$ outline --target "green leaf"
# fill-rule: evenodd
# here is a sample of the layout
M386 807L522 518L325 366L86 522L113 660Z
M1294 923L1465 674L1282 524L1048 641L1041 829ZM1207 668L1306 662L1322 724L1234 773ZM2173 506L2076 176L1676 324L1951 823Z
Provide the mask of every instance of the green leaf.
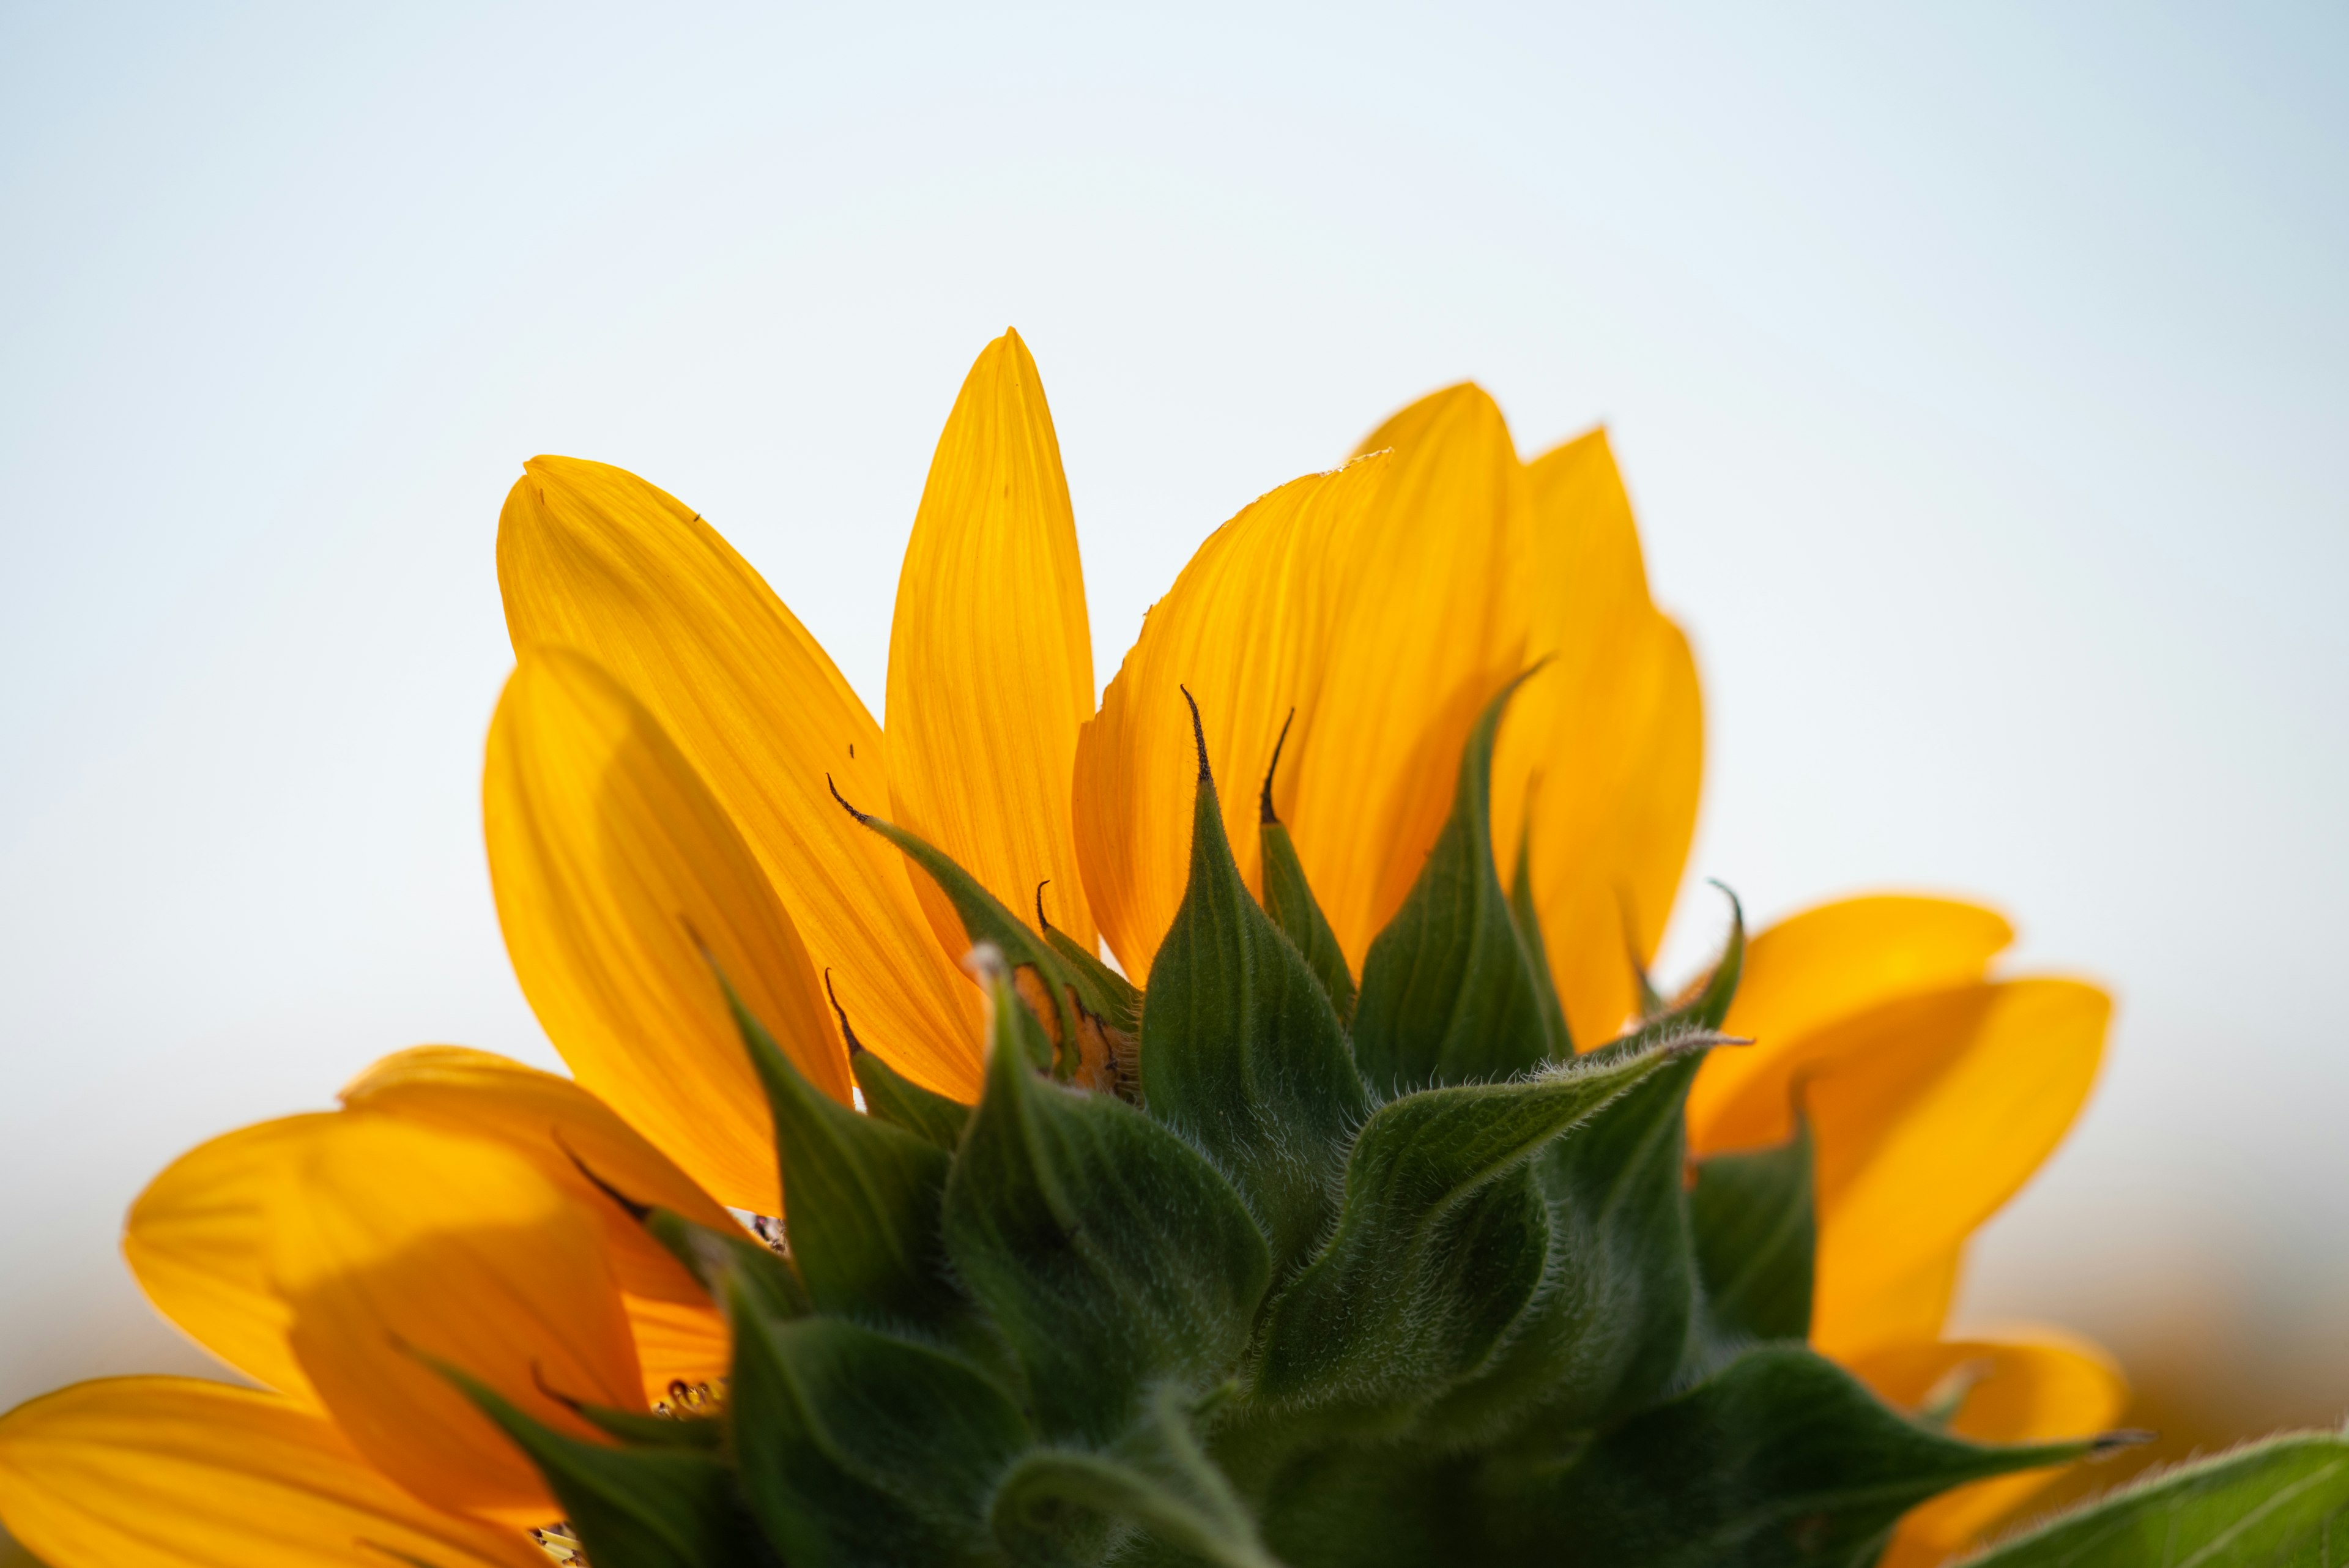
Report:
M1020 1562L1068 1561L1076 1556L1064 1548L1070 1538L1098 1539L1102 1533L1092 1521L1123 1521L1144 1532L1152 1546L1171 1550L1182 1560L1226 1568L1282 1568L1264 1548L1247 1510L1198 1444L1179 1391L1170 1387L1157 1390L1143 1424L1112 1452L1044 1449L1024 1455L1003 1481L993 1504L994 1532ZM1129 1542L1119 1559L1150 1561L1154 1554Z
M614 1447L576 1438L549 1428L459 1368L435 1361L435 1365L528 1456L553 1490L590 1559L601 1568L739 1568L776 1563L744 1506L734 1472L710 1452L678 1447Z
M1712 1328L1730 1337L1806 1340L1811 1328L1816 1240L1813 1147L1806 1120L1798 1117L1795 1137L1777 1147L1717 1156L1696 1163L1696 1181L1690 1197L1695 1253Z
M1151 1116L1189 1137L1230 1172L1268 1233L1276 1271L1298 1262L1327 1228L1351 1136L1368 1112L1367 1097L1330 1000L1303 958L1250 896L1232 857L1195 706L1193 714L1199 752L1190 872L1185 894L1153 963L1142 1032L1143 1102Z
M1061 951L1026 925L964 868L914 833L852 806L833 786L833 798L860 824L886 838L932 878L955 909L972 944L993 944L1014 971L1034 976L1039 995L1029 1000L1047 1016L1043 1047L1057 1076L1066 1080L1079 1074L1089 1044L1106 1057L1110 1053L1110 1030L1123 1014L1118 999L1103 990L1091 974L1081 974Z
M1701 1042L1660 1044L1640 1054L1559 1064L1523 1080L1424 1091L1391 1102L1375 1112L1356 1141L1346 1169L1340 1218L1335 1231L1313 1263L1268 1307L1261 1331L1257 1395L1267 1403L1296 1405L1340 1401L1350 1409L1402 1406L1429 1397L1477 1368L1515 1322L1544 1276L1548 1220L1529 1173L1538 1151L1643 1082L1684 1062Z
M1641 1412L1551 1466L1496 1464L1492 1484L1517 1505L1495 1513L1519 1532L1512 1559L1527 1563L1638 1563L1642 1568L1777 1568L1799 1563L1863 1568L1873 1562L1903 1511L1948 1488L1989 1477L2071 1461L2092 1450L2093 1442L1983 1447L1928 1429L1883 1406L1848 1374L1803 1347L1754 1347L1687 1392Z
M1238 1355L1270 1270L1264 1240L1237 1191L1198 1152L1140 1111L1112 1096L1063 1087L1035 1076L1021 1036L1038 1028L991 954L981 964L991 1009L990 1054L983 1096L953 1163L945 1198L946 1244L964 1284L986 1309L1028 1373L1031 1403L1048 1434L1103 1441L1130 1424L1144 1386L1168 1380L1195 1386L1220 1380Z
M2349 1548L2349 1435L2306 1432L2279 1436L2137 1482L1966 1560L1967 1568L2338 1568Z
M747 1235L717 1231L665 1209L652 1208L641 1217L649 1233L673 1254L717 1301L724 1301L728 1278L740 1274L764 1312L781 1320L802 1316L814 1310L806 1287L790 1261Z
M1558 1061L1568 1060L1574 1054L1571 1033L1551 972L1534 895L1530 864L1530 826L1520 836L1518 853L1508 893L1510 913L1532 977L1548 1041L1548 1058Z
M1497 1081L1534 1068L1555 1053L1536 979L1495 871L1490 846L1489 795L1491 761L1498 723L1522 674L1485 706L1464 750L1453 810L1408 898L1368 950L1353 1023L1353 1044L1362 1072L1375 1088L1392 1096L1425 1085Z
M936 1323L957 1315L961 1308L939 1269L938 1208L950 1157L931 1141L836 1103L810 1084L728 986L726 993L769 1100L775 1121L792 1260L818 1310Z
M1274 774L1294 712L1283 723L1260 793L1259 831L1263 907L1268 914L1301 953L1330 1000L1341 1025L1350 1019L1356 1003L1356 987L1341 947L1312 893L1289 833L1276 814L1272 800Z
M739 1302L729 1412L744 1495L770 1539L792 1568L874 1563L974 1564L998 1562L985 1523L988 1495L997 1478L1030 1441L1028 1425L1009 1397L981 1372L949 1354L840 1320L819 1318L781 1324L765 1320L746 1302Z
M860 1042L832 989L829 970L824 976L825 988L849 1051L852 1074L862 1092L867 1114L913 1134L949 1152L957 1147L970 1107L922 1086L901 1075Z

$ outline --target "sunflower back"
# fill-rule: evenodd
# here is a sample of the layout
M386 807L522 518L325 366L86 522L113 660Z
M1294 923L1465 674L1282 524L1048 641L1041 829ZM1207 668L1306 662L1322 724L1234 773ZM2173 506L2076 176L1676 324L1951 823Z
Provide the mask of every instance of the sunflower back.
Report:
M476 1384L473 1396L539 1465L595 1568L716 1568L726 1565L1201 1563L1246 1568L1451 1564L1868 1564L1908 1508L1954 1485L2079 1458L2091 1443L1983 1447L1897 1413L1808 1347L1813 1235L1810 1142L1691 1162L1682 1106L1733 996L1744 948L1739 922L1708 980L1610 1042L1578 1054L1544 963L1530 898L1506 890L1492 855L1487 783L1505 691L1470 733L1449 818L1408 898L1350 975L1264 793L1262 904L1237 867L1201 735L1188 890L1140 993L1062 933L1029 927L918 836L867 817L927 873L961 919L988 1004L989 1061L975 1107L936 1096L853 1043L864 1115L810 1085L746 1007L736 1014L775 1116L789 1228L777 1250L615 1193L686 1263L730 1318L734 1358L719 1411L670 1419L584 1409L612 1442L554 1432Z

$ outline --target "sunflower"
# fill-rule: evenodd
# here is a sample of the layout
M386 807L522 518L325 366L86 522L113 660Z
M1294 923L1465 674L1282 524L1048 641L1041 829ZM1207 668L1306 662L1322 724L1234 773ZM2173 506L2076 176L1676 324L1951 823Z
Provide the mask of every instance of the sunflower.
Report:
M247 1127L184 1155L133 1206L125 1253L155 1305L258 1388L164 1376L88 1382L33 1400L0 1421L0 1519L55 1568L343 1563L526 1564L580 1559L529 1428L590 1443L724 1408L736 1338L702 1272L646 1214L735 1247L753 1230L798 1260L790 1284L820 1309L920 1272L848 1278L819 1235L886 1235L901 1194L867 1185L866 1208L790 1206L782 1184L820 1186L821 1137L778 1151L779 1094L940 1118L951 1144L1014 1012L1040 1027L1065 1077L1104 1097L1136 1095L1140 1012L1075 1005L1025 966L971 961L974 899L1024 921L1001 929L1112 995L1154 974L1219 820L1238 877L1312 967L1338 1019L1392 1005L1355 984L1448 842L1506 868L1556 1059L1569 1063L1670 1010L1646 975L1683 877L1704 752L1698 678L1687 638L1651 601L1630 506L1603 431L1523 462L1492 399L1465 383L1423 398L1377 429L1350 462L1268 493L1211 535L1157 604L1098 705L1075 524L1040 378L1013 332L978 356L938 442L897 586L883 729L781 597L693 509L618 467L534 458L505 501L496 557L517 663L491 724L482 804L495 900L518 980L572 1077L449 1046L401 1052L345 1088L340 1109ZM1944 1338L1968 1241L2058 1143L2093 1085L2110 1004L2079 981L1992 974L2013 931L1990 909L1942 898L1878 895L1813 908L1744 944L1722 1033L1752 1044L1707 1054L1686 1094L1688 1168L1806 1150L1808 1342L1919 1424L1992 1443L2091 1434L2119 1414L2125 1386L2100 1351L2052 1330ZM2047 1481L2044 1469L1962 1485L1909 1512L1884 1561L1908 1568L1958 1552ZM1402 1095L1411 1075L1362 1045L1373 1096ZM1463 757L1482 761L1490 815L1464 817ZM763 1068L743 1029L778 1049Z

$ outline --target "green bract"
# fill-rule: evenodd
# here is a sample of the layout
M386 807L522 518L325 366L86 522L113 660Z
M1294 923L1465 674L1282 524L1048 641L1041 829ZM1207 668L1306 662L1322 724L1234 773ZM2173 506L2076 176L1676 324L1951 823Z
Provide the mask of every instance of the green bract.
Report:
M1456 1564L1867 1564L1907 1508L1954 1484L2079 1458L2089 1443L1983 1448L1896 1413L1807 1347L1813 1235L1809 1142L1688 1166L1682 1106L1738 980L1742 923L1705 986L1613 1044L1574 1054L1524 898L1510 898L1490 855L1485 780L1506 693L1481 718L1464 755L1452 817L1408 900L1369 950L1358 992L1265 796L1265 906L1247 890L1229 850L1202 739L1188 892L1141 993L1049 928L1040 938L929 845L868 817L936 879L961 912L991 1006L990 1064L975 1108L938 1099L854 1047L866 1116L817 1093L747 1012L740 1022L773 1106L790 1222L787 1257L655 1210L639 1213L730 1314L735 1349L722 1420L666 1422L588 1410L616 1447L555 1435L482 1390L475 1395L543 1470L596 1568L681 1568L1207 1563L1240 1568Z

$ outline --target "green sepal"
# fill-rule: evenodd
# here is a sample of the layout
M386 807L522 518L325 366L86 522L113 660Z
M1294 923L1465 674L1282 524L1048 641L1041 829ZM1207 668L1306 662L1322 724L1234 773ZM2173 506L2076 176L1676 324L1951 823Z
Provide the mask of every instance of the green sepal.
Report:
M2198 1568L2335 1568L2349 1535L2349 1435L2313 1432L2280 1435L2141 1480L1965 1560L1966 1568L2135 1568L2152 1563L2192 1563Z
M1797 1114L1795 1137L1777 1147L1720 1155L1697 1162L1690 1199L1693 1244L1711 1329L1724 1340L1808 1339L1812 1321L1816 1246L1813 1143L1806 1120Z
M1330 999L1299 951L1249 895L1232 856L1195 707L1193 714L1198 753L1191 860L1186 892L1153 962L1142 1033L1143 1102L1151 1116L1187 1137L1223 1166L1247 1199L1269 1237L1275 1271L1283 1272L1317 1241L1335 1211L1334 1197L1353 1132L1368 1113L1367 1096Z
M970 1107L913 1082L862 1044L837 999L827 970L824 978L825 988L848 1050L852 1075L864 1097L864 1109L870 1115L909 1132L949 1152L957 1145Z
M807 1288L791 1262L746 1234L719 1232L664 1208L652 1208L642 1218L647 1231L673 1255L716 1301L724 1301L728 1278L740 1275L767 1314L780 1319L796 1318L814 1310Z
M1517 856L1508 891L1509 910L1531 974L1547 1040L1548 1058L1555 1061L1566 1061L1575 1054L1571 1033L1551 971L1534 893L1530 859L1530 826L1520 836Z
M1219 1379L1238 1355L1270 1272L1265 1242L1238 1193L1196 1150L1139 1110L1114 1096L1064 1087L1036 1076L1020 1036L1037 1028L991 954L980 965L991 1004L990 1051L983 1095L948 1176L944 1206L945 1243L964 1285L986 1310L1029 1376L1030 1402L1048 1435L1103 1442L1129 1425L1145 1386L1167 1380L1192 1386Z
M1299 951L1322 987L1342 1025L1352 1018L1358 991L1342 949L1312 893L1290 835L1277 815L1272 800L1274 774L1295 711L1291 711L1277 742L1259 795L1259 840L1264 910Z
M818 1310L936 1324L957 1314L959 1305L937 1265L938 1206L950 1158L936 1143L839 1104L812 1085L729 987L725 992L774 1116L792 1260Z
M1028 1425L1010 1397L978 1370L950 1354L835 1318L769 1322L744 1298L732 1303L736 1335L727 1412L744 1495L772 1543L793 1568L874 1563L976 1564L999 1563L984 1524L989 1489L1030 1439Z
M1077 980L1080 1004L1130 1037L1138 1029L1143 993L1099 956L1049 922L1042 908L1041 894L1043 884L1039 884L1037 904L1038 925L1052 950L1069 964Z
M1072 965L951 857L910 831L851 805L833 786L833 797L857 822L886 839L928 875L955 909L970 942L992 944L1014 971L1029 970L1037 974L1053 1017L1042 1064L1051 1064L1057 1077L1073 1076L1081 1061L1080 996L1092 997L1095 1020L1112 1020L1116 1009L1109 997L1096 993L1089 976L1081 980Z
M778 1563L746 1509L733 1470L711 1452L686 1447L614 1447L558 1432L517 1407L487 1385L450 1365L431 1363L520 1448L545 1480L590 1559L603 1568L737 1568Z
M1121 1543L1120 1563L1152 1563L1163 1558L1220 1568L1283 1568L1264 1548L1247 1509L1205 1451L1192 1428L1187 1397L1175 1387L1155 1389L1141 1424L1110 1452L1040 1448L1021 1457L1002 1481L992 1505L993 1532L1019 1563L1053 1563L1084 1559L1081 1546L1104 1540L1110 1521L1121 1521L1144 1537Z
M1806 1348L1773 1345L1749 1349L1697 1386L1643 1410L1553 1464L1495 1459L1489 1483L1511 1503L1492 1515L1521 1533L1513 1558L1526 1563L1638 1563L1642 1568L1772 1568L1795 1564L1863 1568L1874 1561L1903 1511L1949 1488L1990 1477L2072 1461L2092 1451L2094 1441L1985 1447L1930 1430L1888 1408L1847 1373Z
M1505 706L1525 677L1521 674L1485 706L1464 747L1453 809L1408 898L1369 948L1352 1023L1353 1046L1362 1072L1374 1088L1390 1096L1427 1085L1497 1081L1533 1069L1550 1056L1552 1045L1537 982L1494 864L1490 840L1489 789L1493 747Z
M1335 1231L1311 1264L1268 1305L1259 1333L1258 1399L1290 1406L1341 1401L1349 1408L1403 1407L1432 1397L1476 1368L1512 1326L1545 1275L1549 1225L1529 1174L1536 1156L1554 1140L1656 1075L1685 1064L1701 1042L1661 1043L1640 1054L1559 1064L1515 1082L1431 1090L1388 1103L1374 1113L1355 1142L1346 1169L1340 1215Z
M640 1447L670 1448L712 1451L721 1449L725 1435L724 1421L715 1417L674 1417L568 1401L564 1401L581 1418L625 1444Z

